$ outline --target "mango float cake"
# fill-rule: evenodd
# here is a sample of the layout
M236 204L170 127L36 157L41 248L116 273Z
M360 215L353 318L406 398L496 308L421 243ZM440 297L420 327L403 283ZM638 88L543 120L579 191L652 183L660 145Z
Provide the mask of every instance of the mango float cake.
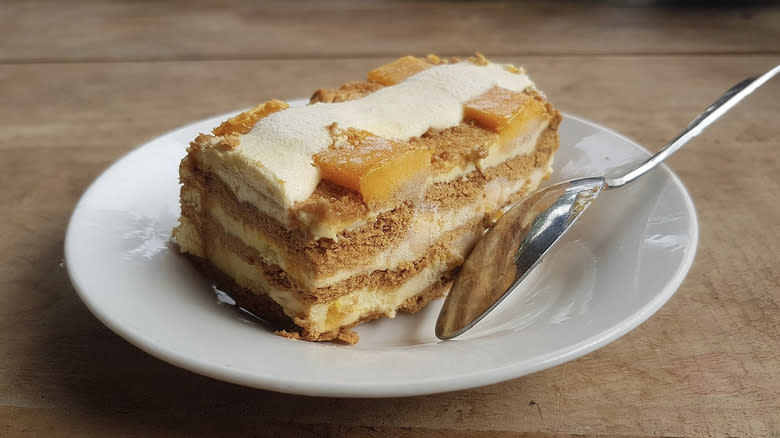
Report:
M209 134L200 134L190 145L180 166L181 194L181 218L172 235L181 252L189 255L219 288L228 293L241 306L278 327L278 334L303 340L357 342L356 324L382 317L392 318L399 312L415 312L445 294L465 257L501 208L522 197L550 175L553 156L559 145L557 129L561 118L521 68L489 62L481 54L466 60L404 57L369 72L366 80L349 82L337 89L317 89L308 105L292 107L273 99L222 123Z

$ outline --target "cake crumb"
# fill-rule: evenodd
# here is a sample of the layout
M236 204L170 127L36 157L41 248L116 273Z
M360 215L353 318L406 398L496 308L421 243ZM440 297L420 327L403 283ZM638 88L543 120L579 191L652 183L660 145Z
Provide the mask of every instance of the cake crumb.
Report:
M280 330L273 332L275 335L291 339L298 340L302 340L300 333L296 332L289 332L285 330Z
M348 101L361 98L385 86L377 83L366 81L352 81L346 83L337 89L333 89L321 88L316 90L310 99L310 104L317 103L334 103Z
M470 57L469 56L469 61L477 65L484 66L488 65L488 61L486 57L482 54L478 52L476 52L474 56Z
M304 341L302 340L313 341L339 341L350 345L358 343L359 339L359 335L354 331L347 329L343 329L334 337L325 334L315 337L311 337L311 339L304 338L299 332L293 331L282 330L272 332L276 335L290 339Z
M342 330L337 337L337 340L341 341L348 344L356 344L359 340L359 336L356 332L349 330Z

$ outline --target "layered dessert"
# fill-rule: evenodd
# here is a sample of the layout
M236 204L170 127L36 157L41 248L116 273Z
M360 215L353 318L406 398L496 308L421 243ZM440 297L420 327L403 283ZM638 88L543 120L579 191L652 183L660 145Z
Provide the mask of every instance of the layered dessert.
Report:
M504 206L520 198L550 175L553 156L559 144L557 130L561 118L521 68L490 62L480 55L463 61L428 58L404 57L369 72L366 80L349 82L336 89L318 89L307 106L292 106L273 99L224 122L209 134L201 134L192 142L180 166L181 194L181 219L172 236L182 252L191 256L214 282L248 310L278 327L278 334L310 341L340 340L351 344L359 340L353 326L380 317L392 318L399 312L416 312L433 299L444 295L469 251Z

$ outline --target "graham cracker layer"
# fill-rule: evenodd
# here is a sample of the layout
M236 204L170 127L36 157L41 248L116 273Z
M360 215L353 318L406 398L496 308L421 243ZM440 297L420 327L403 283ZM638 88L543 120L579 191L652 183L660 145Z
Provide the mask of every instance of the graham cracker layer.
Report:
M364 315L361 319L349 325L321 333L312 330L304 320L288 316L280 305L271 299L265 291L260 290L254 291L240 286L228 275L217 268L209 261L204 258L189 256L204 274L214 281L217 288L223 291L236 301L236 306L247 310L269 324L275 329L274 333L281 336L309 341L338 341L350 344L358 343L359 335L351 329L365 322L380 318L384 315L378 312ZM420 310L432 300L443 297L451 286L456 270L452 270L446 273L419 293L405 300L397 310L408 313L415 313Z

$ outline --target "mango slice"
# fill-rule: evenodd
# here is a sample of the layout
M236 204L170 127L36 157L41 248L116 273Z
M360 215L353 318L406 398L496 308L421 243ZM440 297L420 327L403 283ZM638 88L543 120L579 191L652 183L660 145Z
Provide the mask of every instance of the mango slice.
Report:
M508 141L518 136L529 120L545 117L546 113L546 107L542 100L526 93L513 91L499 87L493 87L484 93L468 101L464 106L464 120L475 120L482 127L495 130L501 135L502 139Z
M212 133L217 136L222 136L232 134L248 134L259 120L272 113L286 109L290 106L286 103L275 99L264 103L260 104L254 108L229 119L213 130Z
M397 60L379 67L369 72L367 76L369 81L388 86L396 84L415 74L427 69L433 67L432 63L424 59L418 58L411 56L404 56Z
M430 170L431 150L410 144L391 141L361 130L349 129L343 138L338 138L331 147L314 155L314 163L320 170L322 178L360 193L367 205L377 205L400 199L405 196L407 191L415 189L409 185L421 185L421 180Z

